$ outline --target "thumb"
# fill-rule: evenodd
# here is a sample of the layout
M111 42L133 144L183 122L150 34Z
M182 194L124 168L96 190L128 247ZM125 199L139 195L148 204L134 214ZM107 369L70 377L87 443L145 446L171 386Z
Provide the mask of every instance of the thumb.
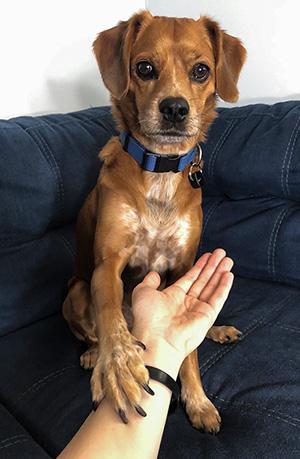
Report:
M143 281L136 287L149 287L155 289L156 289L160 286L161 280L160 276L157 272L153 271L151 271L144 277Z

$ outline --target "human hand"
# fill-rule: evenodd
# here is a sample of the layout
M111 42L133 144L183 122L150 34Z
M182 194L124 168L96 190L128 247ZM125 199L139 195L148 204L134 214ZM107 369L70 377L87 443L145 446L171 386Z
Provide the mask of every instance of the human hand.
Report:
M178 353L183 359L193 351L204 339L209 328L213 325L227 298L233 282L233 274L230 272L234 262L228 257L223 249L217 249L212 253L207 253L201 256L190 270L173 284L161 291L157 290L160 284L160 277L158 273L152 271L146 275L143 281L134 288L132 296L132 307L134 319L133 335L147 345L152 343L167 345Z

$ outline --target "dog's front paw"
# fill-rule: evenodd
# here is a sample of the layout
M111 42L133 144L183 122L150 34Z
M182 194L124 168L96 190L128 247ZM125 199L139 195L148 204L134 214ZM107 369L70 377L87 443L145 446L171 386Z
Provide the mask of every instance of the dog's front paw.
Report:
M185 393L183 389L182 394L182 400L185 406L186 411L191 423L196 429L203 430L208 433L215 434L219 432L221 424L221 418L218 411L209 399L205 395L199 394L200 395Z
M98 358L91 379L91 384L93 403L93 407L95 410L104 397L108 399L124 423L128 422L127 416L128 406L133 408L142 416L146 416L144 410L139 406L142 388L149 393L152 392L148 385L149 376L142 359L140 351L144 344L134 339L130 333L125 333L118 341L113 343L108 339L105 346L100 348Z

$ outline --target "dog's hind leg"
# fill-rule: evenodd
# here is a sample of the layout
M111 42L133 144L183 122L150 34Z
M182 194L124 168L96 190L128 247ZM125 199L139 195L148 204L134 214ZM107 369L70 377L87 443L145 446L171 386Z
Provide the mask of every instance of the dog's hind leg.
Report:
M80 365L85 369L92 369L95 367L98 356L98 345L97 343L89 347L81 356L80 359Z

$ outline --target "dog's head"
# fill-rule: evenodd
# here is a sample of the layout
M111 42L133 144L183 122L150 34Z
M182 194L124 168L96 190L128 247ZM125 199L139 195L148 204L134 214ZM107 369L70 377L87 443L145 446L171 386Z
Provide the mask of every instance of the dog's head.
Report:
M193 147L197 141L203 140L208 127L215 116L214 110L218 96L225 101L234 102L238 99L237 81L247 53L240 40L225 33L216 22L207 17L202 17L198 20L184 18L154 17L146 10L132 16L129 20L99 34L93 45L94 51L104 83L111 93L114 113L120 129L127 129L148 148L156 151L174 153L184 152Z

